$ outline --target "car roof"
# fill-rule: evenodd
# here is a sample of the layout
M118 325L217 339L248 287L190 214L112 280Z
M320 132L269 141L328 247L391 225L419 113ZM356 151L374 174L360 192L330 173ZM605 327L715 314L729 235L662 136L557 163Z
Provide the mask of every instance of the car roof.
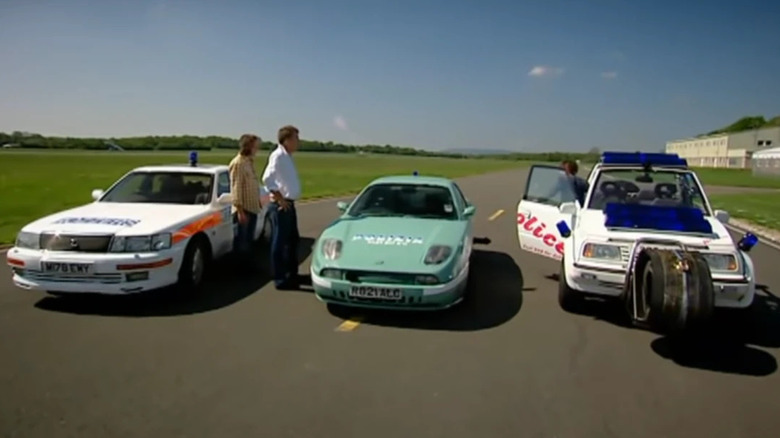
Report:
M228 165L208 164L199 164L196 166L192 166L188 164L172 164L170 165L156 165L144 166L133 169L134 172L162 172L185 173L197 173L214 174L223 171L228 171Z
M394 176L387 176L378 178L372 181L369 185L382 184L400 184L423 185L430 185L446 187L450 187L452 184L452 180L442 177L411 175L396 175Z

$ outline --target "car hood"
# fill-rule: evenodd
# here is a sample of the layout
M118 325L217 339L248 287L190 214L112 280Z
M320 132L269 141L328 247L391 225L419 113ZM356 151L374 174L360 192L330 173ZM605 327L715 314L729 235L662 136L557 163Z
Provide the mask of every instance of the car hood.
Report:
M343 218L336 221L323 232L316 250L321 251L320 246L325 239L337 239L342 241L342 254L335 264L343 268L393 272L417 272L429 270L423 262L429 248L435 245L446 245L452 247L453 256L465 238L466 222L428 219L368 217L369 218Z
M41 232L51 232L95 234L141 235L151 234L165 230L180 223L185 223L191 218L208 211L208 205L181 205L96 202L66 210L41 218L25 226L22 231L41 233Z
M721 249L732 250L734 246L731 236L723 224L714 217L705 217L712 227L713 234L678 233L664 230L650 230L646 229L636 230L625 228L616 228L608 229L605 225L606 216L601 210L582 210L579 214L576 233L589 239L602 240L606 241L607 238L629 241L635 241L640 238L649 237L672 239L687 245L707 245L714 249Z

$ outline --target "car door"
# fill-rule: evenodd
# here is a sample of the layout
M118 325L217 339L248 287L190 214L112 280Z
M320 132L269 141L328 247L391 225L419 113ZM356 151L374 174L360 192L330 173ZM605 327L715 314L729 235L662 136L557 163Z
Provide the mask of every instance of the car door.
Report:
M561 260L564 249L564 240L557 228L557 224L563 220L573 229L572 214L562 214L559 209L560 205L565 202L576 202L576 194L564 171L559 166L547 165L533 165L530 169L522 198L518 204L517 211L517 226L518 240L522 250L556 260Z
M235 232L237 231L237 225L233 224L232 214L230 205L217 205L222 214L222 220L217 231L216 241L219 242L215 255L217 257L228 252L232 251ZM225 193L230 193L230 180L228 171L222 171L217 174L217 178L216 191L214 199L215 204L219 196Z
M463 267L470 259L473 247L473 216L465 219L467 223L466 230L463 241L462 258L459 264L459 269ZM465 196L459 186L455 183L453 183L455 198L455 202L462 211L471 204Z

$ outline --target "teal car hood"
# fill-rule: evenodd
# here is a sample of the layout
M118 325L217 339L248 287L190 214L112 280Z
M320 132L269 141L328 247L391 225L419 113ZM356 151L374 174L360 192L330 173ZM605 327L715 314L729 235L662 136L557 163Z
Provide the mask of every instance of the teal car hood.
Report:
M466 235L467 222L425 219L404 218L368 217L356 219L347 218L338 220L324 231L317 248L319 259L329 266L351 269L396 272L420 272L441 268L441 264L434 266L425 265L423 261L430 247L434 245L446 245L452 247L452 257L456 255ZM321 248L322 242L327 239L337 239L342 241L342 254L336 261L326 261L322 255Z

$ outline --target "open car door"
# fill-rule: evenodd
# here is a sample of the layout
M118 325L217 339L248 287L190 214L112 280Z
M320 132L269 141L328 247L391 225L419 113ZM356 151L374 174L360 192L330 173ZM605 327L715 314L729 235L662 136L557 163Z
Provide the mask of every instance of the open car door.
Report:
M563 169L557 166L547 165L534 165L530 168L522 199L517 206L517 224L518 238L521 249L556 260L562 260L564 248L564 240L556 226L562 219L572 228L572 215L561 213L559 209L560 205L565 202L576 202L576 195L572 186Z

